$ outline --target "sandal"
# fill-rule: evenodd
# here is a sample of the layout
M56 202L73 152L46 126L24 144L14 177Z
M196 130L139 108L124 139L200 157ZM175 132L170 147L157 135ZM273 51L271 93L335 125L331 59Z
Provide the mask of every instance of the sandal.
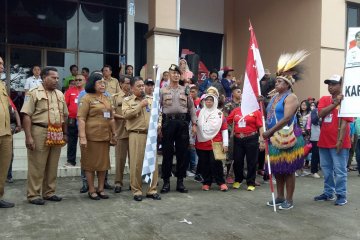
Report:
M90 193L89 191L88 194L88 195L90 199L95 200L100 200L100 199L99 195L95 192Z
M98 191L96 192L99 198L104 199L108 199L109 197L110 196L106 195L104 191Z

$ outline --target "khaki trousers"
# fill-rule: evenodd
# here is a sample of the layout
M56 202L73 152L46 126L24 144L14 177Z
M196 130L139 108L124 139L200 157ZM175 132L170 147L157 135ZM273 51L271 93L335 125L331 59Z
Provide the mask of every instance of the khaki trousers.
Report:
M12 136L10 135L3 135L5 136L0 136L0 198L1 200L4 194L4 187L7 176L8 170L10 165L12 154Z
M142 176L141 176L145 151L146 142L147 136L146 134L139 134L134 132L130 132L129 137L130 162L130 184L133 195L142 195ZM147 194L152 194L157 193L158 173L158 167L156 163L155 170L151 184L148 189Z
M45 146L45 141L47 134L47 130L48 129L36 126L32 126L31 130L35 145L35 149L32 151L28 149L27 151L28 157L28 176L27 199L30 201L40 197L48 198L55 195L56 185L57 172L58 168L58 163L61 151L61 147L49 147Z
M115 181L115 185L120 185L122 188L123 186L123 178L126 160L127 156L129 159L128 161L130 161L129 152L129 139L127 138L123 138L125 139L119 139L116 146L115 146L116 170ZM129 165L130 167L130 162Z

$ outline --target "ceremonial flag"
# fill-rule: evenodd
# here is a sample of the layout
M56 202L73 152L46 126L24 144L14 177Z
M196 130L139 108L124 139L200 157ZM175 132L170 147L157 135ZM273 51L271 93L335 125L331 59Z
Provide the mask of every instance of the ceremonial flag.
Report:
M246 67L242 97L241 111L243 116L245 116L261 108L258 103L257 98L260 93L260 87L259 83L265 73L260 54L257 42L254 31L250 22L249 32L250 30L250 40L246 65Z
M153 95L153 100L151 108L151 113L148 131L144 158L142 172L142 177L144 178L145 182L149 183L152 181L152 177L155 170L155 167L157 163L156 159L157 155L157 132L159 113L159 102L160 96L159 98L160 90L160 68L155 68L157 72L156 76L155 87Z

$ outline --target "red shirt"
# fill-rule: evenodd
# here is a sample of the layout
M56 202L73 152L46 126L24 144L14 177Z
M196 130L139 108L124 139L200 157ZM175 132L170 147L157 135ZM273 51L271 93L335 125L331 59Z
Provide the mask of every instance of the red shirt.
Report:
M14 111L17 111L17 109L10 97L8 99L10 104Z
M222 125L219 131L215 137L211 140L204 142L198 142L196 138L195 146L197 149L204 150L212 150L212 141L215 142L221 142L223 141L222 136L222 132L223 130L227 130L228 126L226 120L224 116L222 116ZM198 117L200 111L198 111L197 114Z
M318 143L318 147L325 148L336 148L337 138L338 135L339 119L338 115L339 107L337 107L332 110L330 114L322 118L322 122L320 131L320 135ZM354 119L350 117L343 117L342 119L346 121L347 123L345 134L343 141L343 144L342 148L349 149L351 148L350 133L350 127L348 123L354 121ZM324 96L319 100L318 107L319 112L324 108L328 106L332 103L332 96Z
M258 110L248 115L247 115L243 118L240 107L236 107L230 114L227 118L227 123L229 124L233 124L234 122L234 133L238 133L249 134L258 131L259 128L263 126L262 117L262 113Z
M77 87L70 87L65 93L65 100L68 108L69 114L69 118L71 118L76 119L77 115L78 103L78 96L82 89L78 89Z
M193 98L194 105L196 109L198 108L201 100L202 99L198 98L194 100Z

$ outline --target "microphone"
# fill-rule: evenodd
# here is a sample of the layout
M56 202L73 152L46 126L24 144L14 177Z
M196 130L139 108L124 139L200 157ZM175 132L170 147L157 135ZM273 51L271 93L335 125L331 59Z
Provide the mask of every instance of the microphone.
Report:
M144 100L145 99L145 95L146 97L145 92L141 92L141 96ZM146 109L147 110L145 111L150 112L149 106L147 104Z

